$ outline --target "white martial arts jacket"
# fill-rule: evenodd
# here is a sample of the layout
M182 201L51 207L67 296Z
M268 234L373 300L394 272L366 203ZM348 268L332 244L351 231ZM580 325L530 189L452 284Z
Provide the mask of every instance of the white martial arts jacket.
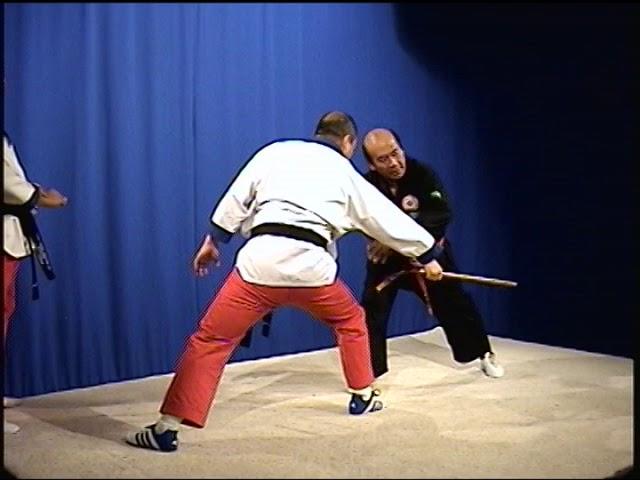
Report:
M3 200L5 204L18 206L27 204L33 201L38 188L27 180L24 172L18 160L14 147L5 135L3 135L3 151L4 161L3 165L4 187L4 193ZM19 218L13 215L3 214L3 242L4 252L17 259L25 257L31 254L31 250L27 244L27 240L22 230Z
M305 241L274 235L261 235L249 239L237 253L235 266L245 281L261 285L291 287L325 286L335 281L337 270L337 255L336 240L350 231L360 231L402 254L413 257L424 263L433 257L434 238L416 222L396 206L362 176L348 159L328 144L319 141L293 139L277 141L264 146L254 154L236 177L214 209L211 218L214 240L225 242L239 230L246 234L252 228L265 223L280 223L310 229L328 241L327 249Z

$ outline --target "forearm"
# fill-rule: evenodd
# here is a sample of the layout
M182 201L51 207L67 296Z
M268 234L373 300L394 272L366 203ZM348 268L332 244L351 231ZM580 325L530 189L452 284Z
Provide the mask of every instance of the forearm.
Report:
M406 221L401 217L396 215L384 218L381 214L380 218L370 218L360 224L360 229L369 236L398 253L408 257L419 257L433 247L435 240L431 234L409 218L407 216Z
M432 235L409 216L401 210L373 186L362 178L354 176L353 180L354 192L351 205L351 216L357 228L367 235L404 256L422 259L435 245L435 240Z

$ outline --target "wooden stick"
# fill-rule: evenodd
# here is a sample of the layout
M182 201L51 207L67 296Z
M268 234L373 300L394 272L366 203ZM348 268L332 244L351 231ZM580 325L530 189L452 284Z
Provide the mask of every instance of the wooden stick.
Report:
M484 285L498 287L504 287L509 288L518 286L517 282L492 278L449 272L443 272L443 279L451 279Z
M443 279L455 280L488 286L510 288L518 286L517 282L492 278L449 272L443 272ZM424 274L424 269L416 268L397 272L389 276L376 286L376 291L379 292L402 275L412 273L417 273Z
M385 288L391 283L396 280L399 276L409 273L414 272L419 272L419 270L402 270L404 271L397 272L386 277L381 283L376 286L376 291L379 292Z

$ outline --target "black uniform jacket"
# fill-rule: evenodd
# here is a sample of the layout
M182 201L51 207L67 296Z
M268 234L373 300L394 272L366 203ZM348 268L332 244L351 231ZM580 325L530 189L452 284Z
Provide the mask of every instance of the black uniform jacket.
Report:
M452 214L448 200L441 183L434 170L412 158L406 157L406 173L397 183L397 191L395 197L392 193L389 184L384 178L374 171L370 171L364 175L366 179L382 192L386 196L434 236L436 242L442 239L451 220ZM382 275L406 268L408 259L400 254L394 252L384 264L374 264L370 261L367 262L367 269Z

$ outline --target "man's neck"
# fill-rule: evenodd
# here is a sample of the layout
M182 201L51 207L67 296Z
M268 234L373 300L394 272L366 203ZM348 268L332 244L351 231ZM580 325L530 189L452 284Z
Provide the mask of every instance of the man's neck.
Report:
M394 180L388 179L384 177L381 176L382 179L384 183L387 187L393 196L397 196L398 186L398 182Z
M331 146L340 151L341 151L341 149L338 141L334 138L329 136L319 135L315 135L315 140L331 145Z
M344 153L337 140L331 137L320 135L315 135L314 140L321 143L326 145L333 149L344 157L351 162L351 158Z

